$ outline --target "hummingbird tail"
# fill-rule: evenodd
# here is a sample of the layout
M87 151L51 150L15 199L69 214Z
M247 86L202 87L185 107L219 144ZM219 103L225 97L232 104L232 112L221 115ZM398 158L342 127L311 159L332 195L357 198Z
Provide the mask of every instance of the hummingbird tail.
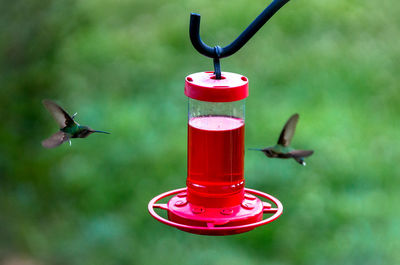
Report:
M264 149L256 148L248 148L248 150L261 151Z
M102 133L107 134L111 134L108 132L96 130L93 130L93 132Z

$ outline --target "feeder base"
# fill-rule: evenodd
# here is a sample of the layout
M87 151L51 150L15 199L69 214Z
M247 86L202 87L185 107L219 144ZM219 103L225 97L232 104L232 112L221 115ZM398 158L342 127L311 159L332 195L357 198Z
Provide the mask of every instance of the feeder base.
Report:
M156 219L161 222L187 232L205 235L229 235L241 233L249 231L257 227L273 221L281 215L283 208L281 202L270 195L258 191L245 188L245 194L244 199L241 204L233 207L219 208L207 208L200 206L193 205L186 200L186 188L182 188L164 193L152 199L149 203L148 208L151 215ZM168 211L168 220L159 216L154 210L154 207ZM170 199L167 204L156 203L162 199L173 195L176 195ZM257 196L267 199L275 204L278 207L274 209L270 203L261 201ZM263 220L263 214L273 214L268 218Z

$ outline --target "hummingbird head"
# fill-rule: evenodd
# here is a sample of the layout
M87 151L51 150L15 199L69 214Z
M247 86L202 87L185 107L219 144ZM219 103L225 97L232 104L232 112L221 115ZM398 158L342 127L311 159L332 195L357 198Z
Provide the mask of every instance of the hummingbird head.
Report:
M79 138L85 138L92 134L93 133L101 133L110 134L110 133L103 131L94 130L87 126L82 126L82 128L79 133Z
M94 132L92 129L87 126L82 126L82 127L79 133L78 138L85 138L87 137Z
M268 157L275 157L275 154L273 152L271 148L266 148L261 151Z

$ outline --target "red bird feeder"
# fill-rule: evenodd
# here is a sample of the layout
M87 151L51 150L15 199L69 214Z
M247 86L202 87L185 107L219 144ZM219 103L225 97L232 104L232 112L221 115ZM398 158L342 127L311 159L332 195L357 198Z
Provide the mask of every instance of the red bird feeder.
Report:
M150 214L159 221L191 233L211 235L225 235L241 233L270 222L279 217L283 209L282 204L275 198L270 195L257 191L245 188L244 169L244 155L245 99L248 95L248 81L246 77L238 74L223 72L220 80L216 79L213 72L202 72L186 76L185 93L189 98L188 133L188 165L187 188L180 189L161 194L150 201L149 206ZM168 220L160 217L153 209L158 208L168 211ZM175 194L167 204L156 203L161 199ZM257 195L272 202L277 207L272 207L270 203L260 200ZM274 214L268 218L263 220L263 213Z
M148 207L150 214L159 221L187 232L206 235L228 235L242 233L273 221L281 215L283 208L279 200L268 194L258 191L245 188L244 169L244 157L245 99L248 95L248 79L244 75L220 71L219 59L231 55L241 48L270 17L285 4L288 0L274 0L234 42L223 48L218 46L211 48L202 42L199 35L199 28L200 16L196 14L191 14L190 35L192 43L199 52L214 59L215 72L202 72L189 75L185 80L185 94L189 99L188 128L188 154L187 187L167 192L157 196L149 202ZM156 208L167 211L168 219L163 218L155 212ZM171 196L168 203L159 203L160 200ZM264 220L264 214L268 215Z

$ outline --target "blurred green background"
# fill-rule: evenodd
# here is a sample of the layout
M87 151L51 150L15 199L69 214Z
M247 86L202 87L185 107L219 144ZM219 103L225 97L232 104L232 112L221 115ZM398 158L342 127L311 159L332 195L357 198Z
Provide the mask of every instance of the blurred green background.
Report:
M157 194L184 186L186 178L186 146L187 98L183 95L184 76L194 72L212 70L212 60L197 53L191 45L188 36L189 13L195 11L202 15L201 36L208 45L227 45L264 9L269 1L158 0L86 0L52 1L0 0L0 208L0 264L10 265L69 264L269 264L274 265L305 264L400 264L400 208L399 204L400 112L399 74L400 66L400 2L365 0L292 0L266 24L245 47L233 56L222 60L222 70L244 74L250 81L250 95L246 104L246 147L263 147L275 142L284 123L292 113L298 112L301 116L293 142L293 147L315 149L315 154L307 159L308 167L301 167L293 161L271 160L256 152L246 152L246 186L269 193L280 199L284 206L284 213L277 221L244 234L222 237L192 235L156 222L147 212L147 202ZM47 151L39 143L57 130L57 125L41 103L45 97L55 100L71 113L78 112L77 120L96 129L110 131L111 135L94 135Z

